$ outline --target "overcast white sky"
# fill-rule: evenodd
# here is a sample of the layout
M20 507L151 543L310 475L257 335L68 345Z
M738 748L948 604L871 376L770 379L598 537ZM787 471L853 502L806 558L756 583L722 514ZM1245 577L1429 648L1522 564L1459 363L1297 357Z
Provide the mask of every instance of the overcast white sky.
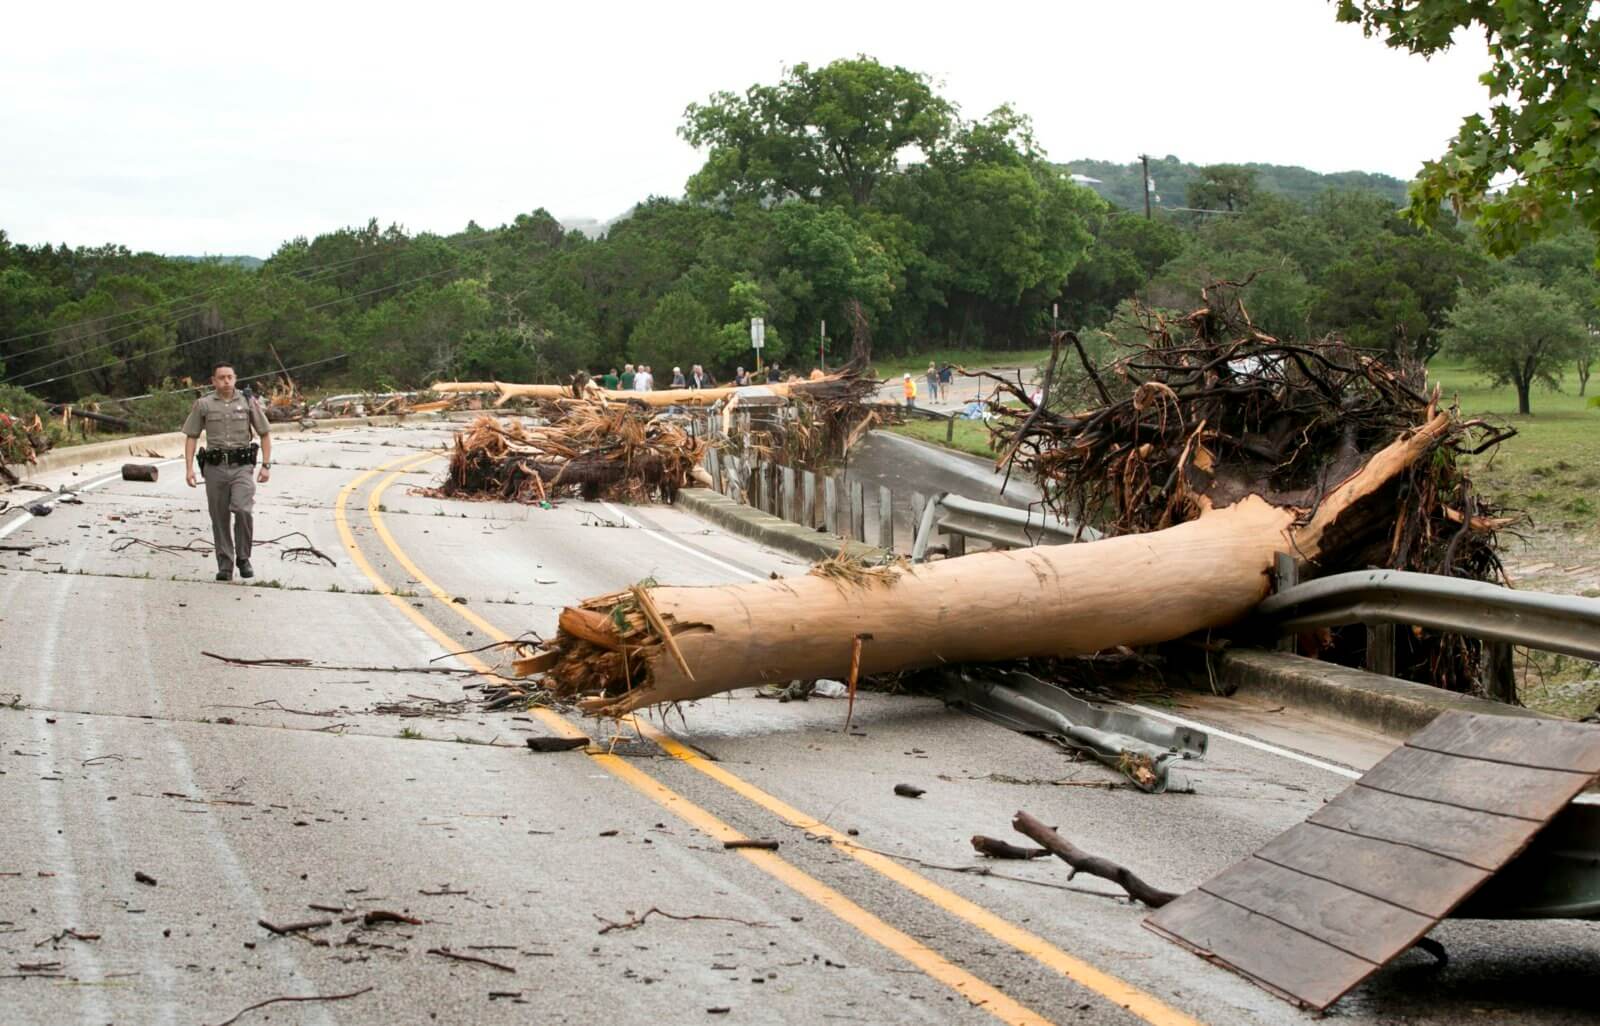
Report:
M392 3L129 4L123 3L8 4L0 89L0 224L16 242L119 243L160 252L269 255L283 239L377 219L417 230L452 231L473 219L488 227L542 206L559 217L611 218L649 195L677 196L701 158L675 135L686 103L780 77L783 66L863 53L930 74L970 118L1008 101L1031 116L1050 157L1131 160L1141 151L1199 162L1258 161L1412 176L1423 159L1439 154L1463 114L1485 105L1486 50L1476 38L1427 63L1336 23L1328 0L1060 0L1054 3L734 3L576 4Z

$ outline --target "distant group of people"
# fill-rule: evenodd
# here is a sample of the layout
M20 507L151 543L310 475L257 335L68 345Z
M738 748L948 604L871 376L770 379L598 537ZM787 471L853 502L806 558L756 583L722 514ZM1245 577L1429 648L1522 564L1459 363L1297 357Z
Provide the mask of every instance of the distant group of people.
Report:
M953 367L947 364L941 368L931 361L925 374L927 394L930 401L948 401L953 380ZM908 408L914 408L918 393L917 384L911 373L907 372L903 376L902 386L905 404Z
M657 389L657 383L650 365L627 363L620 372L614 366L602 375L592 376L583 369L574 374L574 380L580 382L593 381L604 389L618 391L648 392ZM679 365L672 368L669 388L694 390L716 387L718 383L713 375L700 364L693 364L686 375ZM765 382L776 383L785 380L785 371L777 362L752 373L741 366L736 369L732 384L739 387Z
M620 373L615 366L593 380L607 390L644 392L653 391L657 387L651 365L626 363ZM697 363L691 367L689 374L685 375L681 367L673 366L669 387L681 389L698 389L714 387L716 382L713 376Z

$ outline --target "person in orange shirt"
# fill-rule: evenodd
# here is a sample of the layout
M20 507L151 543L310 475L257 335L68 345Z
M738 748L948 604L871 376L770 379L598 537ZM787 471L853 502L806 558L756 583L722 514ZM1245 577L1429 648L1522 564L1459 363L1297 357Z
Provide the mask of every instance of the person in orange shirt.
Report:
M905 404L907 408L914 408L917 393L915 381L910 373L905 373L903 379L903 385Z

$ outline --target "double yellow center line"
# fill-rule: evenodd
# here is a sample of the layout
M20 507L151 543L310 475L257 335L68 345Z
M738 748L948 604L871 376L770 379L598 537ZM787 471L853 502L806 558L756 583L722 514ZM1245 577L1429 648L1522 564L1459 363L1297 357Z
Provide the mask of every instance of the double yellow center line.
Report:
M640 719L630 718L631 725L670 755L797 828L826 839L837 850L1064 977L1096 993L1154 1026L1203 1026L1199 1022L1136 987L1069 954L1040 937L882 855L859 847L840 831L799 810L700 755ZM742 848L739 855L1006 1024L1049 1024L1049 1020L1003 993L772 852ZM449 651L459 644L400 595L371 566L357 543L346 512L350 497L366 482L386 471L392 471L370 492L366 510L379 540L404 570L446 608L497 642L511 637L436 585L401 548L383 521L381 506L382 493L402 474L438 457L433 453L396 458L358 476L340 490L333 512L340 536L358 570L409 619ZM589 758L696 829L719 841L745 839L738 831L622 759L591 748ZM583 732L554 711L536 708L532 712L560 736L584 736ZM473 671L488 675L493 669L472 655L456 656Z

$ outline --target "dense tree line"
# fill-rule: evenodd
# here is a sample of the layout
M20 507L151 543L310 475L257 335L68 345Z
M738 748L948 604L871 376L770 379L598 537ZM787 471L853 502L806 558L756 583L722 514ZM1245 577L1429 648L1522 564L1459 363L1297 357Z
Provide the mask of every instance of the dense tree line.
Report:
M597 240L567 229L541 209L489 230L471 222L457 234L414 233L375 222L287 242L257 268L236 260L168 258L121 248L14 245L0 235L0 379L55 401L140 394L170 378L201 378L214 359L229 357L254 374L288 365L303 384L371 388L420 386L438 377L547 380L633 361L665 368L703 363L721 378L749 360L749 318L766 319L766 358L804 369L817 365L822 322L830 364L862 350L889 356L943 346L1036 346L1057 307L1062 326L1115 329L1135 302L1158 309L1188 309L1207 280L1251 280L1246 302L1261 329L1288 338L1339 332L1358 345L1425 360L1449 345L1520 389L1590 351L1596 317L1593 239L1576 224L1506 260L1493 259L1468 229L1446 220L1426 231L1407 220L1384 182L1296 197L1263 182L1256 167L1219 164L1188 176L1182 211L1127 209L1076 183L1038 147L1025 116L1007 107L967 120L918 73L860 58L791 69L781 81L689 105L680 134L707 155L681 199L647 199ZM1532 371L1482 342L1491 322L1462 301L1530 300L1551 299L1561 310Z

